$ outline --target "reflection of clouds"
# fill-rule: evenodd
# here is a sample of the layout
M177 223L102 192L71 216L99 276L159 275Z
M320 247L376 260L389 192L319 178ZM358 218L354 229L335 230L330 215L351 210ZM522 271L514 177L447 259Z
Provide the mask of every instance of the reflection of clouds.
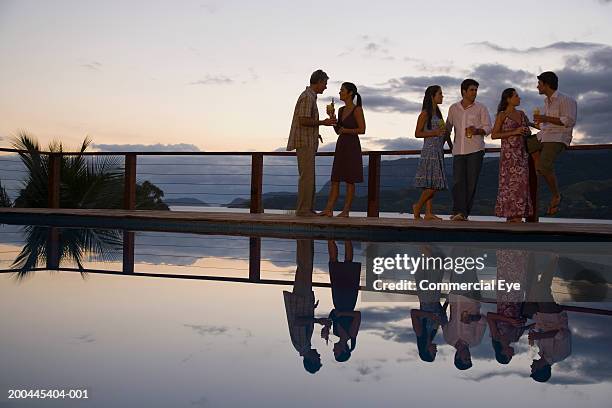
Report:
M186 357L181 360L181 363L185 363L190 360L194 357L194 353L192 353L190 354Z
M249 262L249 237L214 236L191 234L181 234L149 232L136 232L135 262L158 265L187 266L195 265L199 261L205 261L209 258L236 260ZM262 238L261 253L262 265L266 262L272 266L284 269L292 276L296 266L295 240ZM316 245L314 257L314 266L321 272L328 273L328 260L327 241L315 241ZM354 242L354 260L362 263L362 242ZM344 250L343 241L338 241L340 257L343 257ZM209 266L214 267L214 262Z
M407 354L407 356L396 359L397 362L405 362L418 360L416 353L416 335L414 332L410 318L410 308L403 306L396 307L366 307L361 309L362 319L360 331L368 331L375 335L380 337L385 340L400 343L404 343L414 349L414 354ZM477 346L470 349L473 360L494 360L494 352L491 343L490 336L485 335L482 342ZM437 359L454 354L454 348L446 343L443 337L443 329L440 327L434 341L438 346L438 355ZM520 342L511 344L515 350L516 355L527 353L530 349L526 337L523 337Z
M470 376L469 373L460 377L462 380L478 382L486 380L497 377L510 377L514 376L523 378L527 376L528 377L530 372L528 366L526 370L507 369L507 367L499 368L500 371L495 371L484 373L479 375L475 375Z
M74 339L79 343L92 343L96 341L96 340L92 334L87 333L76 337Z
M362 318L361 322L360 331L369 331L378 336L382 337L383 339L400 343L412 343L416 342L416 336L409 321L410 317L410 308L405 307L370 307L361 309ZM399 322L408 319L406 322L398 323Z
M198 335L202 336L213 335L218 335L225 334L229 330L228 327L220 326L198 325L184 324L184 326L193 329Z
M562 384L575 384L588 383L611 382L612 362L610 358L610 345L612 341L612 329L609 316L582 315L574 313L569 316L569 325L572 331L572 355L567 359L553 366L553 374L550 382ZM567 371L572 377L556 378L556 371Z
M546 383L562 385L597 384L604 382L612 382L611 376L612 368L609 346L612 340L612 326L609 321L611 317L573 313L569 316L569 324L572 331L572 354L565 360L553 365L551 379ZM498 368L476 376L465 377L464 379L477 382L488 378L517 376L524 377L529 376L530 370L528 365L522 370L513 370ZM519 344L513 344L517 354L534 350L525 345L525 336ZM478 347L475 352L483 348ZM479 353L472 353L473 357Z
M251 331L246 329L229 327L230 326L203 325L187 324L183 324L183 326L191 329L197 334L204 337L207 336L215 336L226 335L230 337L234 337L238 335L244 336L246 338L254 337Z
M208 400L206 397L202 396L201 398L195 401L191 401L191 405L194 406L200 407L204 407L208 406Z
M355 366L356 375L350 380L357 383L367 381L380 381L381 377L380 373L382 366L380 365L369 365L363 361L359 361Z

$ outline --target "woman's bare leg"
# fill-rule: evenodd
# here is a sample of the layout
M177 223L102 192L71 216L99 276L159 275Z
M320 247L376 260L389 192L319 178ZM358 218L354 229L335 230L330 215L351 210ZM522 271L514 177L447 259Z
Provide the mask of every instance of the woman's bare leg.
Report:
M339 194L339 182L334 182L332 181L329 195L327 203L325 209L318 215L323 216L333 216L333 209Z
M436 191L432 189L432 194L430 198L426 201L426 213L424 218L427 220L441 220L441 218L437 216L433 213L433 207L432 202L433 198L435 195Z
M423 205L431 199L435 193L435 190L429 189L424 189L422 192L420 197L418 201L412 207L413 211L413 215L415 219L421 219L420 215Z
M352 205L353 197L354 199L355 188L355 184L353 183L347 183L347 190L346 194L344 207L342 211L338 216L339 217L348 217Z

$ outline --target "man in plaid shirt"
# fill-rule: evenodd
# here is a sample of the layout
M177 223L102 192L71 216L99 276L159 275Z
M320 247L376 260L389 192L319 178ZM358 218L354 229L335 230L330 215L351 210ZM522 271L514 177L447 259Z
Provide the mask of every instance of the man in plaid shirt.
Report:
M310 239L298 239L296 243L296 261L297 265L294 283L292 292L283 291L286 314L291 341L296 350L303 359L304 368L310 373L316 373L322 365L320 355L312 346L311 342L315 323L324 324L325 319L318 319L313 316L318 303L312 289L312 282L314 251L314 241Z
M287 151L296 150L299 176L298 195L296 210L296 216L310 216L315 214L313 209L315 193L315 155L317 151L319 140L323 141L318 133L320 125L333 126L338 122L330 118L320 121L317 106L317 94L322 94L327 87L328 74L321 70L317 70L311 74L310 83L298 98L294 111L287 147Z

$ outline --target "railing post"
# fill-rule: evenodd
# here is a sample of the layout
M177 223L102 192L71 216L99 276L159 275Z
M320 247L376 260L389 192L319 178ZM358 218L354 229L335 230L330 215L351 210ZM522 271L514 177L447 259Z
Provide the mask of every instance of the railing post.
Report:
M132 231L124 230L123 233L123 269L122 267L124 273L134 273L135 251L135 233Z
M535 161L530 154L528 161L529 173L529 191L530 197L533 207L533 216L527 217L526 222L539 222L538 209L538 176L536 172L535 165Z
M46 269L49 270L58 270L60 263L60 250L59 245L60 229L57 227L49 227L48 232L47 248Z
M48 208L60 208L60 184L61 164L62 156L57 153L51 153L49 156L48 181Z
M367 216L370 217L379 217L380 197L380 177L381 153L369 153L368 168L368 193Z
M260 276L261 260L261 238L257 237L251 237L249 240L249 280L252 282L259 282L261 278Z
M263 213L263 201L262 197L263 175L263 154L259 153L253 153L251 156L252 160L251 167L251 184L250 207L250 213Z
M136 199L136 154L130 153L125 155L124 174L124 209L129 210L135 209Z

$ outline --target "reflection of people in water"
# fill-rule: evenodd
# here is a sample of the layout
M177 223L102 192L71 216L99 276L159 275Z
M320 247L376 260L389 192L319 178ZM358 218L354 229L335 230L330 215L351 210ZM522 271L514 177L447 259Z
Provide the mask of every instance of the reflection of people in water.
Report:
M315 322L322 324L323 319L315 319L314 312L317 305L312 287L313 260L314 254L314 244L313 240L305 239L297 240L296 258L297 260L297 265L294 283L292 292L287 291L283 291L286 312L290 336L293 345L303 359L304 368L311 373L316 373L322 365L320 355L311 345L311 339L313 334Z
M524 250L509 250L505 249L496 251L497 265L497 281L504 280L508 283L520 283L521 291L497 291L497 313L487 313L487 319L490 330L492 343L496 359L501 364L508 364L514 355L515 351L511 344L519 341L525 330L525 318L521 315L525 297L525 286L529 256L529 252Z
M481 296L480 292L472 288L470 291L454 291L449 294L450 314L450 319L448 324L442 326L444 337L448 344L452 346L456 349L454 360L455 367L460 370L465 370L472 367L470 347L475 347L481 343L486 327L486 318L481 314L480 310L481 304L479 300ZM478 279L475 269L467 270L462 274L453 272L451 276L451 281L455 282L476 283Z
M448 323L446 312L447 303L440 305L441 290L428 290L424 291L420 289L419 282L427 280L431 283L440 283L443 279L444 270L440 269L432 270L420 268L415 273L415 278L417 290L417 295L419 299L419 309L411 309L411 315L412 325L417 337L417 344L419 356L424 362L433 362L436 356L437 350L437 346L433 341L441 324L444 325ZM420 249L423 254L429 257L434 257L431 245L423 245Z
M526 304L524 314L528 317L532 317L535 323L534 329L529 332L529 339L530 345L537 344L539 351L539 359L534 359L531 365L531 378L538 382L546 382L551 378L553 364L565 360L571 353L571 333L569 329L567 314L560 305L556 303L552 295L551 288L553 275L557 265L558 257L554 254L549 264L540 276L535 276L529 291L530 302Z
M361 313L355 310L359 289L361 270L361 263L353 261L353 246L351 241L345 241L345 253L344 262L338 262L338 249L335 241L328 241L329 263L330 278L334 308L329 315L330 323L333 328L333 334L340 339L333 345L333 351L336 361L343 362L349 359L356 346L356 341L361 321ZM328 325L322 329L322 336L328 340L330 326Z

